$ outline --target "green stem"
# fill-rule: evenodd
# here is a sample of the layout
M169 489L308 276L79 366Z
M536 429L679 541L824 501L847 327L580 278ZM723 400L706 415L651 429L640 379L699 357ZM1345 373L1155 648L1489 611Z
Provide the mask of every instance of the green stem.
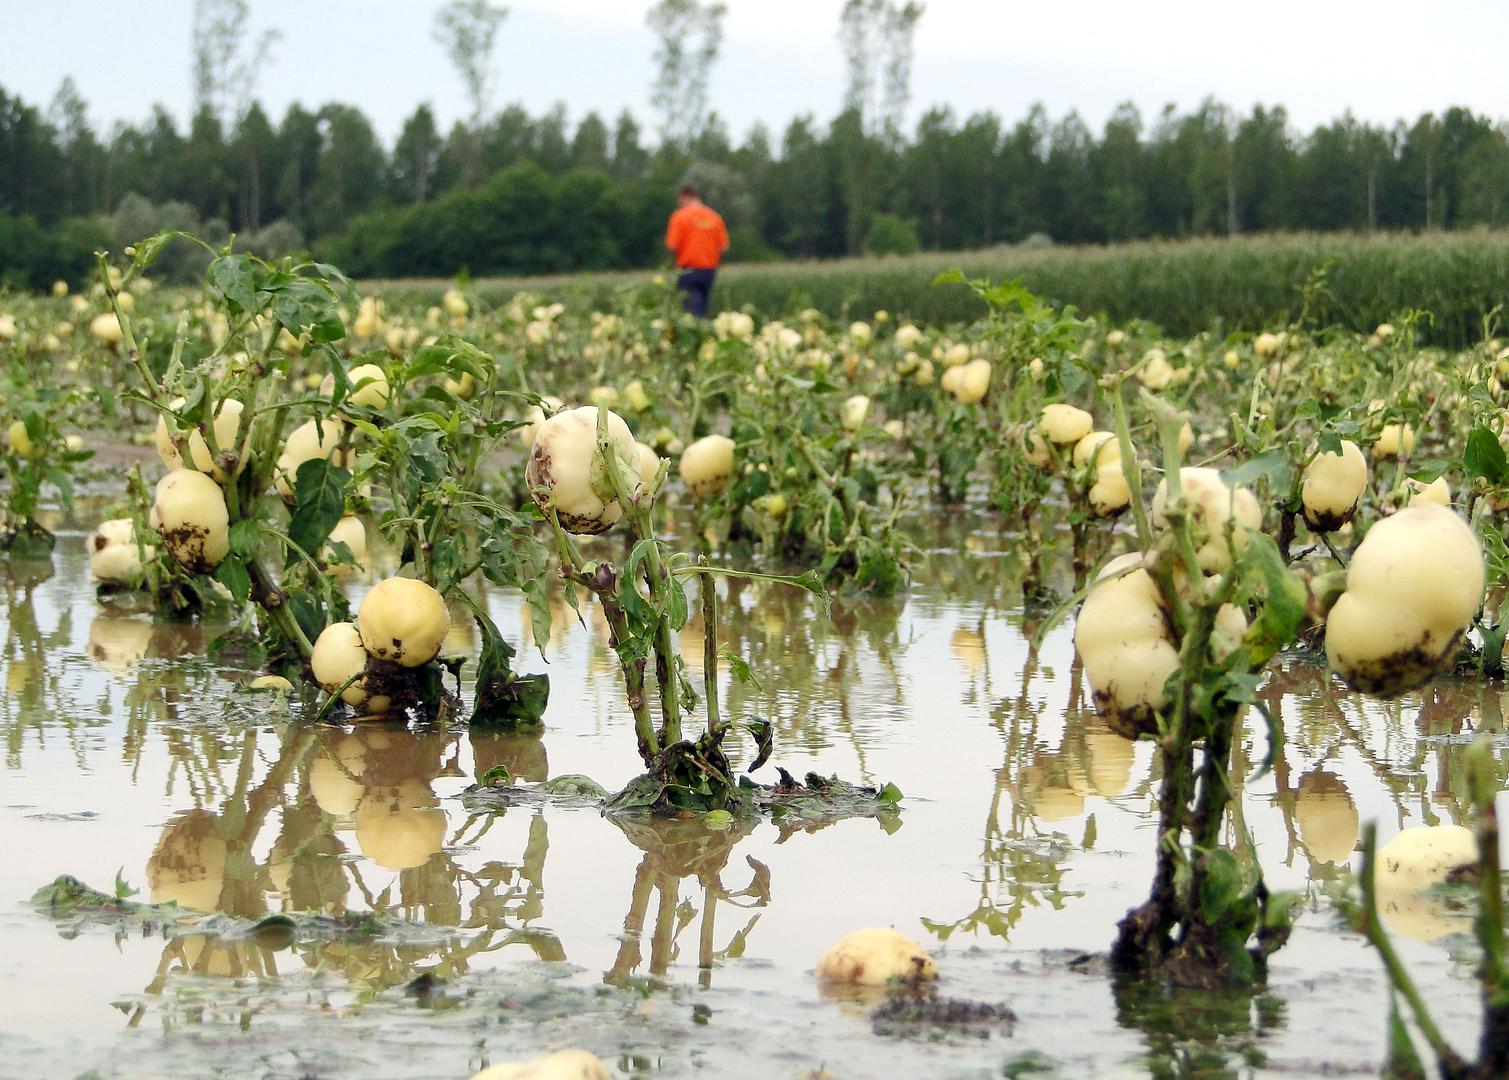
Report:
M554 509L547 509L544 514L550 522L556 539L564 574L568 580L586 588L597 596L609 625L613 644L625 680L626 696L634 721L641 756L647 767L658 754L661 745L650 714L645 692L644 659L629 657L633 636L618 600L597 578L587 572L579 551L560 524Z
M1124 479L1127 484L1137 532L1139 549L1145 552L1152 546L1152 534L1146 510L1143 504L1141 470L1131 438L1127 412L1120 379L1110 389L1109 397L1112 407Z
M601 456L611 488L638 541L648 541L643 567L643 576L657 614L654 641L656 679L659 687L662 719L659 741L663 747L681 741L680 656L670 618L671 598L669 589L681 587L665 569L654 534L650 509L640 504L623 473L616 446L608 430L607 410L599 408L597 416L597 453Z
M313 646L303 631L287 604L287 594L275 583L260 557L253 557L246 560L246 568L252 583L252 595L303 663L307 665L313 653Z
M1509 1056L1509 1046L1504 1045L1506 1031L1509 1027L1509 1005L1505 992L1504 947L1504 917L1499 849L1499 831L1495 798L1498 793L1491 740L1482 735L1468 750L1467 771L1475 813L1479 879L1480 907L1475 923L1476 935L1482 950L1480 981L1484 1015L1479 1054L1481 1066L1490 1067L1493 1075L1501 1075Z
M1360 872L1362 897L1361 930L1379 954L1390 982L1410 1007L1418 1027L1445 1070L1461 1076L1466 1064L1446 1041L1434 1022L1424 1000L1384 930L1378 913L1375 878L1376 858L1376 823L1369 822L1363 830L1363 855Z
M709 735L715 735L721 725L718 686L718 612L715 579L708 574L701 578L700 586L704 625L704 687L707 731ZM708 565L704 556L700 561L702 566Z

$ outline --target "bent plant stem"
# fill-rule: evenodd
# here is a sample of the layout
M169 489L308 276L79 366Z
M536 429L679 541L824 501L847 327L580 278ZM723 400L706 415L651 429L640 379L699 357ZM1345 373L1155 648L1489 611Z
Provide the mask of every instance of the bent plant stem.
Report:
M323 723L338 703L342 702L345 691L362 678L364 671L358 671L349 676L346 680L327 696L326 700L322 702L315 715L313 723ZM331 755L331 759L337 762L342 770L349 772L338 759Z
M1471 1075L1468 1064L1447 1042L1435 1024L1423 997L1414 983L1383 927L1378 913L1375 878L1376 860L1376 823L1369 822L1364 828L1362 841L1363 855L1360 871L1361 910L1358 914L1361 930L1382 959L1390 983L1409 1006L1420 1032L1435 1054L1445 1077L1463 1077Z
M598 597L610 629L612 645L618 658L625 682L626 698L633 717L640 756L648 766L660 752L660 744L649 711L645 690L645 658L634 655L632 647L633 636L615 591L618 580L617 572L611 572L606 578L587 572L579 551L559 523L559 517L552 508L544 511L556 538L563 576L569 581L586 588Z
M246 568L251 581L251 595L297 655L301 665L307 668L313 652L313 646L287 604L287 593L274 582L270 573L259 556L246 559Z
M1129 372L1114 378L1108 396L1111 401L1124 478L1132 495L1131 504L1135 522L1139 548L1145 552L1152 544L1152 535L1147 513L1141 498L1142 485L1140 465L1130 437L1130 427L1121 383Z
M122 332L122 343L126 348L128 357L142 378L152 399L160 404L166 404L167 391L152 374L140 349L125 313L119 305L119 290L112 282L105 252L96 252L103 288Z
M1504 950L1504 918L1499 855L1499 830L1495 801L1497 790L1491 741L1480 739L1468 751L1468 774L1475 811L1480 899L1480 907L1475 923L1475 932L1482 950L1479 976L1484 1016L1479 1048L1479 1067L1486 1075L1501 1076L1509 1074L1509 993L1505 985Z
M707 733L711 736L715 736L721 724L718 688L718 612L715 579L708 573L700 577L700 587L704 626L704 691ZM707 566L707 561L704 557L699 560L700 566Z
M597 453L601 456L606 474L616 499L628 518L637 541L647 541L643 575L656 613L654 643L657 682L660 692L662 724L658 739L660 746L669 746L681 740L681 698L679 684L679 653L670 617L671 589L679 587L665 568L654 533L650 510L636 500L623 473L616 448L607 429L607 410L599 408L597 418Z

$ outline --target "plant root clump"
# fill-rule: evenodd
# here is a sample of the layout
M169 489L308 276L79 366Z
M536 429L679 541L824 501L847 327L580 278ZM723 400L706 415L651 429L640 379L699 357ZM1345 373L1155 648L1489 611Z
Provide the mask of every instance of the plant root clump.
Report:
M454 699L444 688L434 665L414 668L369 656L361 683L370 698L386 697L389 701L388 713L396 714L410 708L426 719L437 719L446 715L454 705Z
M948 1035L965 1035L984 1039L998 1033L1010 1036L1019 1017L1008 1006L941 996L928 987L910 986L893 990L884 1002L870 1013L870 1022L875 1034L884 1037L909 1038L935 1038Z

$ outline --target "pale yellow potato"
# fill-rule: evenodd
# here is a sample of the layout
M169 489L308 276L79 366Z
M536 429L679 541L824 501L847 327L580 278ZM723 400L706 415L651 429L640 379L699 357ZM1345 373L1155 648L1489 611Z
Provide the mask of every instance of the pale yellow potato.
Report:
M375 658L413 668L427 663L437 656L450 627L449 613L439 592L426 583L413 578L391 577L377 584L363 599L358 611L358 627L362 644L368 654Z
M535 503L548 513L553 511L563 529L570 533L593 535L609 530L621 517L623 512L597 444L598 407L589 405L556 413L541 424L535 436L526 471L526 481ZM611 411L607 413L607 428L618 471L632 498L638 487L634 436L623 419Z
M177 469L168 473L157 485L150 523L159 533L169 554L182 565L195 572L208 573L229 553L229 519L223 491L217 483L204 473L187 469Z
M1416 688L1452 664L1461 640L1481 604L1485 582L1484 558L1478 541L1464 520L1448 508L1426 504L1410 506L1375 524L1354 553L1348 569L1346 589L1326 618L1326 646L1329 666L1356 690L1389 698Z
M1301 491L1302 512L1307 525L1317 532L1332 532L1351 519L1368 484L1369 472L1367 461L1356 442L1342 440L1339 452L1317 453L1304 469Z
M733 472L735 445L732 439L721 435L709 435L695 441L683 451L679 464L679 474L696 499L715 497L725 489Z
M819 980L866 986L881 986L893 982L920 982L937 978L937 967L932 957L917 943L894 929L886 928L872 928L855 931L824 952L817 962L815 973Z

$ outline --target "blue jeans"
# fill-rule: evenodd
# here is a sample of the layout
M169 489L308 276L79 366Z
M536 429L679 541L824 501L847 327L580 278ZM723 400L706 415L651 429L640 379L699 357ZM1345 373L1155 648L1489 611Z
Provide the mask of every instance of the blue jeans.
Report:
M716 271L712 269L685 269L679 276L677 284L683 294L683 310L701 319L708 316L710 295L713 285Z

